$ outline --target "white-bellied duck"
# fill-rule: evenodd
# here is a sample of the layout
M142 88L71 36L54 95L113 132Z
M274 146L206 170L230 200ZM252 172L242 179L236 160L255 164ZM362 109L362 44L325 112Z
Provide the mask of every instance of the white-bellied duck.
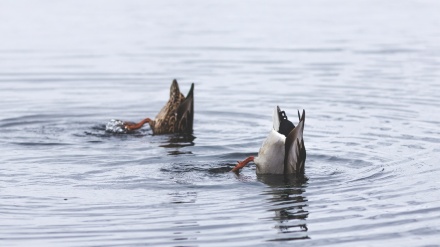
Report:
M304 144L303 135L305 117L305 113L304 109L301 117L299 110L298 113L299 122L296 128L292 122L288 120L287 116L277 105L273 115L273 127L268 136L263 143L258 153L257 157L250 156L243 161L238 163L232 170L233 172L237 172L247 164L252 161L256 164L256 174L279 174L290 175L288 174L304 175L304 168L306 156L306 152Z

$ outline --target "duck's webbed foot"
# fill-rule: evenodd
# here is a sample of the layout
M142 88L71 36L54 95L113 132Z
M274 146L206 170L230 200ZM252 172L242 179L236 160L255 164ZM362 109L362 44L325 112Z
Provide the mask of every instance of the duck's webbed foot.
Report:
M151 120L150 118L146 118L144 119L138 123L126 122L123 123L124 126L127 131L130 131L138 129L142 127L145 123L149 123Z
M254 157L252 156L249 157L244 160L240 162L239 160L238 163L231 171L237 173L245 166L249 163L249 162L254 161Z

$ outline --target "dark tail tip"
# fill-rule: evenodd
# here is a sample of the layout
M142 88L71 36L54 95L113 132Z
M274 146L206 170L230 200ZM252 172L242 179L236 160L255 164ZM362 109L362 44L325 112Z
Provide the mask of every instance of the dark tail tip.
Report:
M188 93L186 98L193 97L194 86L194 82L193 84L192 82L191 87Z
M171 87L174 88L172 87L177 87L178 88L179 87L178 83L176 79L173 79Z

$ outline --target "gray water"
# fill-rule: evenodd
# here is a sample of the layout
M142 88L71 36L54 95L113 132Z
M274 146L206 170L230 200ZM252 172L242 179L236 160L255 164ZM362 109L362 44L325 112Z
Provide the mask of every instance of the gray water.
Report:
M0 2L0 246L410 246L432 246L440 244L440 113L440 2L435 0L375 1L322 0L300 1L177 1L105 0L83 1L18 0ZM271 127L272 109L278 104L295 121L297 109L306 109L304 137L307 150L306 171L307 181L284 182L270 177L257 177L254 164L244 168L238 176L229 172L237 161L256 154ZM104 132L106 122L112 118L134 121L155 116L168 99L170 82L176 77L182 91L186 95L191 83L195 82L195 107L194 138L184 138L172 135L154 136L148 126L132 134L114 135Z

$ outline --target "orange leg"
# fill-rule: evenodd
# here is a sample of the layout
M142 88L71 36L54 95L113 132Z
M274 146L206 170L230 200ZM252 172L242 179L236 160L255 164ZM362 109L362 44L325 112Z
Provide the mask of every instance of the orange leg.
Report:
M144 119L138 123L131 123L125 122L124 125L126 128L126 129L131 130L135 130L141 128L145 123L149 123L151 120L150 118L146 118Z
M240 162L239 160L238 163L231 171L233 172L237 172L237 174L240 170L241 169L249 163L249 162L254 161L254 157L252 156L249 157L244 160Z

